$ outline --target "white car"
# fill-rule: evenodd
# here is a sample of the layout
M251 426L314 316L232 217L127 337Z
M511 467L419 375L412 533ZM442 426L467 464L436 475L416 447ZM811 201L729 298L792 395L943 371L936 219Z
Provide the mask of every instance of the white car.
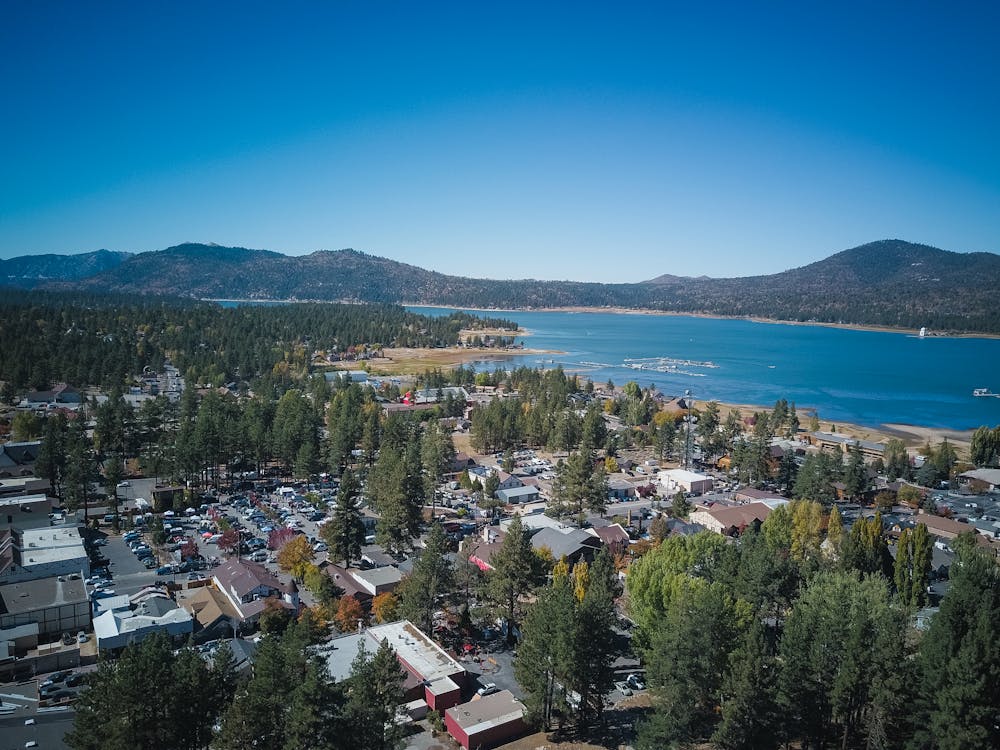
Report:
M490 695L499 692L499 689L497 685L493 683L487 683L480 687L477 691L477 695L482 697Z
M325 542L319 541L313 547L314 552L328 552L328 546Z

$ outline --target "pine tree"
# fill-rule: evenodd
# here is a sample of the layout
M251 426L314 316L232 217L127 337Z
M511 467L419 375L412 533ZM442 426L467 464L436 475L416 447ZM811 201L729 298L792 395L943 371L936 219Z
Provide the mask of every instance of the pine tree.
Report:
M433 633L433 614L437 607L437 600L439 596L448 592L452 589L454 579L452 567L445 555L448 550L445 532L439 523L433 523L427 536L426 545L415 562L410 576L404 580L398 592L400 611L403 617L410 620L425 633Z
M517 605L519 597L530 592L535 576L536 559L528 536L519 517L515 517L509 527L500 548L492 556L490 562L493 569L487 575L486 591L489 598L499 607L507 621L508 642L513 642L513 630L517 620Z
M346 469L343 474L334 509L330 521L322 527L321 536L329 546L330 560L343 560L345 566L349 566L351 560L359 557L364 540L364 525L362 516L357 504L360 488L356 475L350 469Z
M779 746L781 718L775 699L777 668L772 649L766 638L764 627L759 620L755 620L739 646L731 655L722 688L722 720L711 739L725 750L763 750Z
M997 708L1000 703L1000 573L994 560L978 550L970 549L959 553L960 564L953 565L951 587L920 645L917 663L918 668L917 695L914 713L922 719L914 722L914 737L909 746L914 750L1000 747L1000 727L997 720Z

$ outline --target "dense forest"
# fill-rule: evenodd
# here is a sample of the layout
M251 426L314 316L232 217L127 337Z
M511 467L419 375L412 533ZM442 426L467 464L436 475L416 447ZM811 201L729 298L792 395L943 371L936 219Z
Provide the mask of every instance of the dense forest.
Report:
M101 257L102 266L90 272L71 255L61 270L49 255L44 263L27 257L8 260L7 284L108 292L179 295L212 299L306 300L427 304L524 309L577 306L641 308L674 312L917 328L925 326L936 331L1000 332L1000 312L994 303L994 292L1000 285L1000 256L990 253L956 253L898 240L882 240L844 251L817 262L781 273L741 278L686 278L665 274L641 283L611 284L559 281L477 279L443 274L352 250L318 252L293 258L269 251L191 244L131 256Z
M462 328L500 328L516 331L515 322L456 313L445 317L427 317L389 305L308 304L222 308L214 304L176 298L43 292L5 294L0 300L0 378L16 389L47 387L58 380L79 386L92 385L112 386L142 372L145 366L159 372L168 359L192 383L220 384L232 381L248 381L271 372L275 367L307 370L314 350L336 354L390 346L438 347L458 344Z

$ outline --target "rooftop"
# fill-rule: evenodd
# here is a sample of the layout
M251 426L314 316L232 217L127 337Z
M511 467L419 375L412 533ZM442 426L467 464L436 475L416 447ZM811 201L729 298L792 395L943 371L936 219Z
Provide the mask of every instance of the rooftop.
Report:
M59 576L4 585L0 587L0 614L21 614L61 605L74 605L88 600L86 589L82 578Z
M486 696L449 708L446 712L465 733L470 736L490 728L523 718L525 710L523 704L516 700L511 692L507 690L502 690L491 695Z
M403 620L371 627L366 632L374 639L376 647L385 639L396 652L398 657L425 680L433 680L464 672L464 668L426 635L407 620Z

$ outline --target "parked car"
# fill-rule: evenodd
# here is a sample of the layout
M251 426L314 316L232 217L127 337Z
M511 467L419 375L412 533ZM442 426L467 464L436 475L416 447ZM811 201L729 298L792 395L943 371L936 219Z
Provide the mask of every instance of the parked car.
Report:
M44 688L49 687L64 681L73 674L72 670L60 670L50 674L46 680L40 683L39 687Z
M172 565L165 565L167 566L162 566L156 569L156 575L172 575L174 571Z
M77 643L84 643L88 641L88 636L85 631L79 631L77 634Z
M490 682L485 684L476 691L479 696L487 696L499 692L498 686L494 683Z
M634 690L644 690L646 686L640 675L633 673L626 678L626 684Z
M151 570L157 567L158 563L154 557L143 558L143 563L144 567Z

